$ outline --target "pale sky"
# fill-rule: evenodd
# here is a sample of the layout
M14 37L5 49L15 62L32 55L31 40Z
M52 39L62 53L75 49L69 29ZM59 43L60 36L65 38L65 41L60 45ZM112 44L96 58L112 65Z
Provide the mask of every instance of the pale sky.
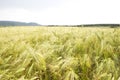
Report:
M85 24L92 24L109 23L120 23L120 5L119 0L0 0L0 20L4 20L28 22L36 22L43 25L70 25Z

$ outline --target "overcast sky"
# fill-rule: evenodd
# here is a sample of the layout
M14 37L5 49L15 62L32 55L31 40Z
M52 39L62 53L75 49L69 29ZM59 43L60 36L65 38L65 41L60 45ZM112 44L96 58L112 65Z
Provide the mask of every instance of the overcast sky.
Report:
M37 23L45 25L50 24L62 24L60 25L69 24L67 25L74 24L90 24L107 23L120 23L120 5L119 0L0 0L0 20L10 20L14 21L31 22L37 22Z

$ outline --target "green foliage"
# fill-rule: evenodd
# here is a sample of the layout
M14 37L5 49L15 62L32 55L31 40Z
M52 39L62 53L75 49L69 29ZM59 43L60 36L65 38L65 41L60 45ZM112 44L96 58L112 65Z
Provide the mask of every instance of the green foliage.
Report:
M0 28L0 80L120 80L120 29L118 28L92 28L86 27L88 28L68 27L8 27L4 28Z

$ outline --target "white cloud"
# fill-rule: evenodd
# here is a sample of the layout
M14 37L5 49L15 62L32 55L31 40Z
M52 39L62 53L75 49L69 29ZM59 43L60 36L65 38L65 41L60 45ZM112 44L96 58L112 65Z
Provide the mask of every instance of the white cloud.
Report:
M17 9L13 8L15 9L9 9L1 10L0 16L1 18L1 20L7 20L20 21L29 21L27 22L31 21L32 18L34 18L34 14L31 13L31 12L24 9L19 9L21 8Z
M10 9L0 10L0 19L3 20L13 20L29 22L34 21L32 22L37 22L41 24L84 24L101 23L120 23L120 15L119 6L120 8L119 1L117 0L65 0L65 2L59 6L57 7L52 7L42 10L35 11L31 10L19 9Z

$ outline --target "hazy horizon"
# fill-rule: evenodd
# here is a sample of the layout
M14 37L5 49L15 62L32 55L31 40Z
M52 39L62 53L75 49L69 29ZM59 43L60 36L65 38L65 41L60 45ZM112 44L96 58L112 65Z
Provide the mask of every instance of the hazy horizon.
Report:
M120 23L120 13L119 9L120 5L119 4L119 0L0 0L0 21L3 20L12 21L29 22L35 22L44 25L69 25L86 24L98 24L102 23L102 24L106 23L107 24L112 23L116 24Z

